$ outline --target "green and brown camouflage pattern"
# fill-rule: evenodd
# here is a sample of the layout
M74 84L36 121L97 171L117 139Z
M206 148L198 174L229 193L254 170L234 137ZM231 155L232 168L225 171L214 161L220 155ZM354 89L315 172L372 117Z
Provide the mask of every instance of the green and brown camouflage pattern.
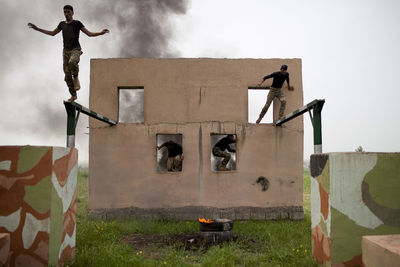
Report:
M77 182L78 160L78 152L76 148L53 147L18 146L0 146L0 232L10 234L10 249L9 262L10 266L61 266L68 260L73 260L75 251Z
M311 205L312 229L313 257L321 264L328 266L362 266L361 238L365 235L398 234L400 230L400 153L330 153L328 154L315 154L311 156Z

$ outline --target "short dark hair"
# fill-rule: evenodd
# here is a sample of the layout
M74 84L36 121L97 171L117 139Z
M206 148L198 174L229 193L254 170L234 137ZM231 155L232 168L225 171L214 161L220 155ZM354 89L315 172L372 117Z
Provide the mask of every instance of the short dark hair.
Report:
M281 67L281 69L286 70L288 69L288 66L285 64L284 63Z
M72 11L73 13L73 7L70 5L65 5L63 9L67 9Z

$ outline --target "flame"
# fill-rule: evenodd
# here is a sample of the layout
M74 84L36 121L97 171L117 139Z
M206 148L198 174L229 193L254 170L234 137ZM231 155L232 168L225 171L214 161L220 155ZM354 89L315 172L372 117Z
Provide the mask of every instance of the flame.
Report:
M213 223L213 221L209 219L202 218L198 218L198 221L202 223Z

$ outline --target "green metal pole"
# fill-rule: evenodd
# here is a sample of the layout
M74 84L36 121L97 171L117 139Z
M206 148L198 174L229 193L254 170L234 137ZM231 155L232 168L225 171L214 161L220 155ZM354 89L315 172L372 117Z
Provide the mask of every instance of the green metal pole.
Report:
M64 102L67 113L67 147L75 147L75 137L76 119L76 107L67 102Z
M110 119L87 108L75 102L72 102L64 101L64 103L67 113L67 147L75 147L75 131L79 116L81 112L91 117L104 122L107 123L112 126L117 124L117 122Z
M321 113L324 103L324 101L320 101L314 106L313 111L313 119L312 117L313 122L314 140L314 153L322 153L322 132L321 117Z
M322 134L321 117L321 113L325 100L323 99L316 99L299 109L294 111L291 113L286 115L276 122L276 126L280 126L285 123L308 111L310 116L311 121L313 126L314 140L314 153L322 153ZM311 113L311 108L313 111L313 116Z

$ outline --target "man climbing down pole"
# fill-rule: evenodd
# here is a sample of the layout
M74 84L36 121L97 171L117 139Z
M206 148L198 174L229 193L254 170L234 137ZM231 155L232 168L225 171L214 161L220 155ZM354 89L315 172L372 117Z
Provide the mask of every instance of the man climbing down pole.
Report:
M69 89L71 96L71 98L67 100L71 102L77 99L77 95L76 91L80 89L80 84L78 76L79 72L79 65L80 57L82 53L81 47L79 41L79 35L80 31L84 32L87 36L92 37L102 35L109 32L109 29L104 29L100 32L91 32L85 28L85 26L78 20L73 20L73 7L69 5L65 5L63 9L66 20L60 22L58 26L52 31L42 29L31 23L28 23L28 26L33 29L48 35L54 36L62 30L63 38L63 68L65 75L65 81Z
M273 80L267 99L266 103L261 111L261 112L256 122L258 125L266 113L271 103L275 97L277 97L281 103L280 109L279 112L279 119L283 117L284 111L285 111L286 103L285 97L282 91L282 87L285 81L287 81L289 91L290 90L294 90L294 86L290 86L289 75L287 71L288 66L286 65L282 65L280 71L276 72L273 73L264 77L263 80L258 86L261 86L262 84L266 79L273 78Z

